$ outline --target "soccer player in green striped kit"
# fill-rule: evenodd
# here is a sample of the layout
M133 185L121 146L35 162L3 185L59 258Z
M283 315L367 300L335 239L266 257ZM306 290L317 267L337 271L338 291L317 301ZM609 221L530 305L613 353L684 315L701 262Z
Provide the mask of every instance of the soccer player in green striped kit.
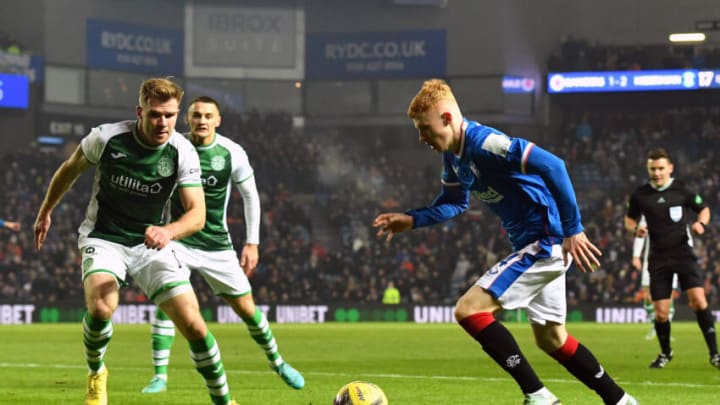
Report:
M255 306L248 277L257 265L260 221L260 201L254 178L254 173L245 150L238 144L215 132L221 121L219 105L213 98L202 96L192 101L188 111L187 120L190 130L188 137L199 153L206 206L206 223L201 231L181 240L180 247L176 252L179 259L193 271L197 271L208 283L215 294L222 296L245 323L251 336L264 351L272 369L292 388L301 389L304 385L304 377L284 360L278 350L275 338L264 314ZM170 351L174 338L174 324L158 307L152 327L152 345L155 374L142 393L160 393L167 389L167 373ZM233 185L242 194L246 227L246 239L239 262L226 225L226 210ZM173 219L183 214L183 208L176 196L172 201L171 212Z
M68 159L63 162L52 177L34 225L36 249L40 249L46 241L51 224L51 214L78 177L92 166L96 166L93 187L85 218L79 229L78 246L82 255L82 279L87 310L82 322L86 362L89 370L85 398L85 405L108 405L107 383L108 373L104 358L113 334L112 315L118 307L120 286L126 284L125 278L130 275L147 295L177 323L190 346L191 357L197 370L204 379L214 405L236 404L231 398L217 343L200 314L198 302L189 281L190 271L175 258L176 241L200 230L205 222L205 206L198 155L189 141L174 131L184 90L167 78L151 78L141 84L136 112L137 119L101 125L92 129ZM163 212L174 189L185 207L184 215L165 224Z

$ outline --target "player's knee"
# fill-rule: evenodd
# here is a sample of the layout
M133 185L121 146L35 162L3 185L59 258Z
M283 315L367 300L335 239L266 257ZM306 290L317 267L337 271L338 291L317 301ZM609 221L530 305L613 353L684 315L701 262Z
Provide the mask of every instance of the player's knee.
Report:
M562 341L554 338L548 337L541 337L535 336L535 342L536 346L546 353L551 354L555 352L562 347Z
M460 299L456 305L454 312L455 319L459 322L464 319L472 315L479 313L489 313L492 311L485 310L475 305L467 300Z
M656 310L655 313L655 319L656 321L661 323L668 322L669 320L669 311L660 311Z
M688 290L687 294L688 298L688 304L691 309L695 312L702 311L706 309L708 305L703 288L694 288Z
M256 307L253 300L251 295L247 295L236 299L226 299L237 314L239 316L243 319L251 319L255 314Z
M114 312L117 306L117 301L114 296L110 295L91 294L86 297L86 304L88 312L92 318L106 320L111 319Z
M494 314L500 309L500 305L488 292L481 288L477 287L473 287L464 295L460 298L456 304L454 314L457 321L461 321L469 316L479 313L489 313Z
M192 341L204 338L207 332L207 328L203 318L197 307L189 306L182 306L173 308L174 315L172 320L185 338Z
M533 328L535 343L540 349L549 354L551 354L561 348L569 336L564 326L565 325L549 322L543 325L533 323Z
M693 312L697 312L702 311L706 309L708 305L706 301L701 301L697 300L695 301L690 301L688 304L691 309Z
M100 298L90 300L87 304L87 309L90 316L95 319L102 320L107 320L111 319L115 309L115 307L107 302Z

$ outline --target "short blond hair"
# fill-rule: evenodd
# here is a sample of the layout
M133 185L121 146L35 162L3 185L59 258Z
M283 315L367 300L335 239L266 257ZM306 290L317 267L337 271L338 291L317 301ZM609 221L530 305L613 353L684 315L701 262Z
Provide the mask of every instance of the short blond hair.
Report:
M408 117L412 119L416 118L438 104L441 100L447 100L457 104L457 102L450 86L443 79L431 79L424 82L421 88L411 101L407 113Z
M141 84L139 92L139 98L138 102L141 107L147 107L149 99L156 99L164 102L174 98L180 104L185 91L177 84L173 82L168 78L151 78L146 80Z

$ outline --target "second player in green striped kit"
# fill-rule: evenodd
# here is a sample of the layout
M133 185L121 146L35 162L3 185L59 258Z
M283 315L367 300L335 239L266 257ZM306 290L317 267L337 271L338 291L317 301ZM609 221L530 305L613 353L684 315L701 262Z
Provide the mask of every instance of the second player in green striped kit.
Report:
M209 97L198 97L191 102L187 117L190 132L187 137L195 147L200 158L206 206L206 223L201 231L180 241L180 248L177 252L178 258L192 270L198 272L208 283L215 294L222 296L233 309L244 321L251 336L264 351L272 369L292 388L301 389L304 385L304 377L286 362L279 353L276 341L265 315L255 305L248 277L258 263L258 252L260 221L260 202L253 171L246 152L240 145L216 132L221 120L218 102ZM155 374L149 384L141 391L145 393L160 393L167 389L167 368L175 332L174 323L158 308L152 327L152 343ZM246 228L246 240L239 259L233 246L226 222L226 212L233 185L238 189L243 199ZM182 215L182 206L174 198L171 207L172 218Z

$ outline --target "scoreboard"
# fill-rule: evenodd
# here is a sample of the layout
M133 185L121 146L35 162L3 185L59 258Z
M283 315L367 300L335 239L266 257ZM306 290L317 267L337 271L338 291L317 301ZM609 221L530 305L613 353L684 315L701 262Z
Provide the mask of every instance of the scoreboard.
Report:
M674 91L678 91L714 89L720 89L720 70L705 69L701 70L693 69L678 69L676 70L661 70L585 72L550 72L547 77L547 92L551 94L576 93L610 92Z

